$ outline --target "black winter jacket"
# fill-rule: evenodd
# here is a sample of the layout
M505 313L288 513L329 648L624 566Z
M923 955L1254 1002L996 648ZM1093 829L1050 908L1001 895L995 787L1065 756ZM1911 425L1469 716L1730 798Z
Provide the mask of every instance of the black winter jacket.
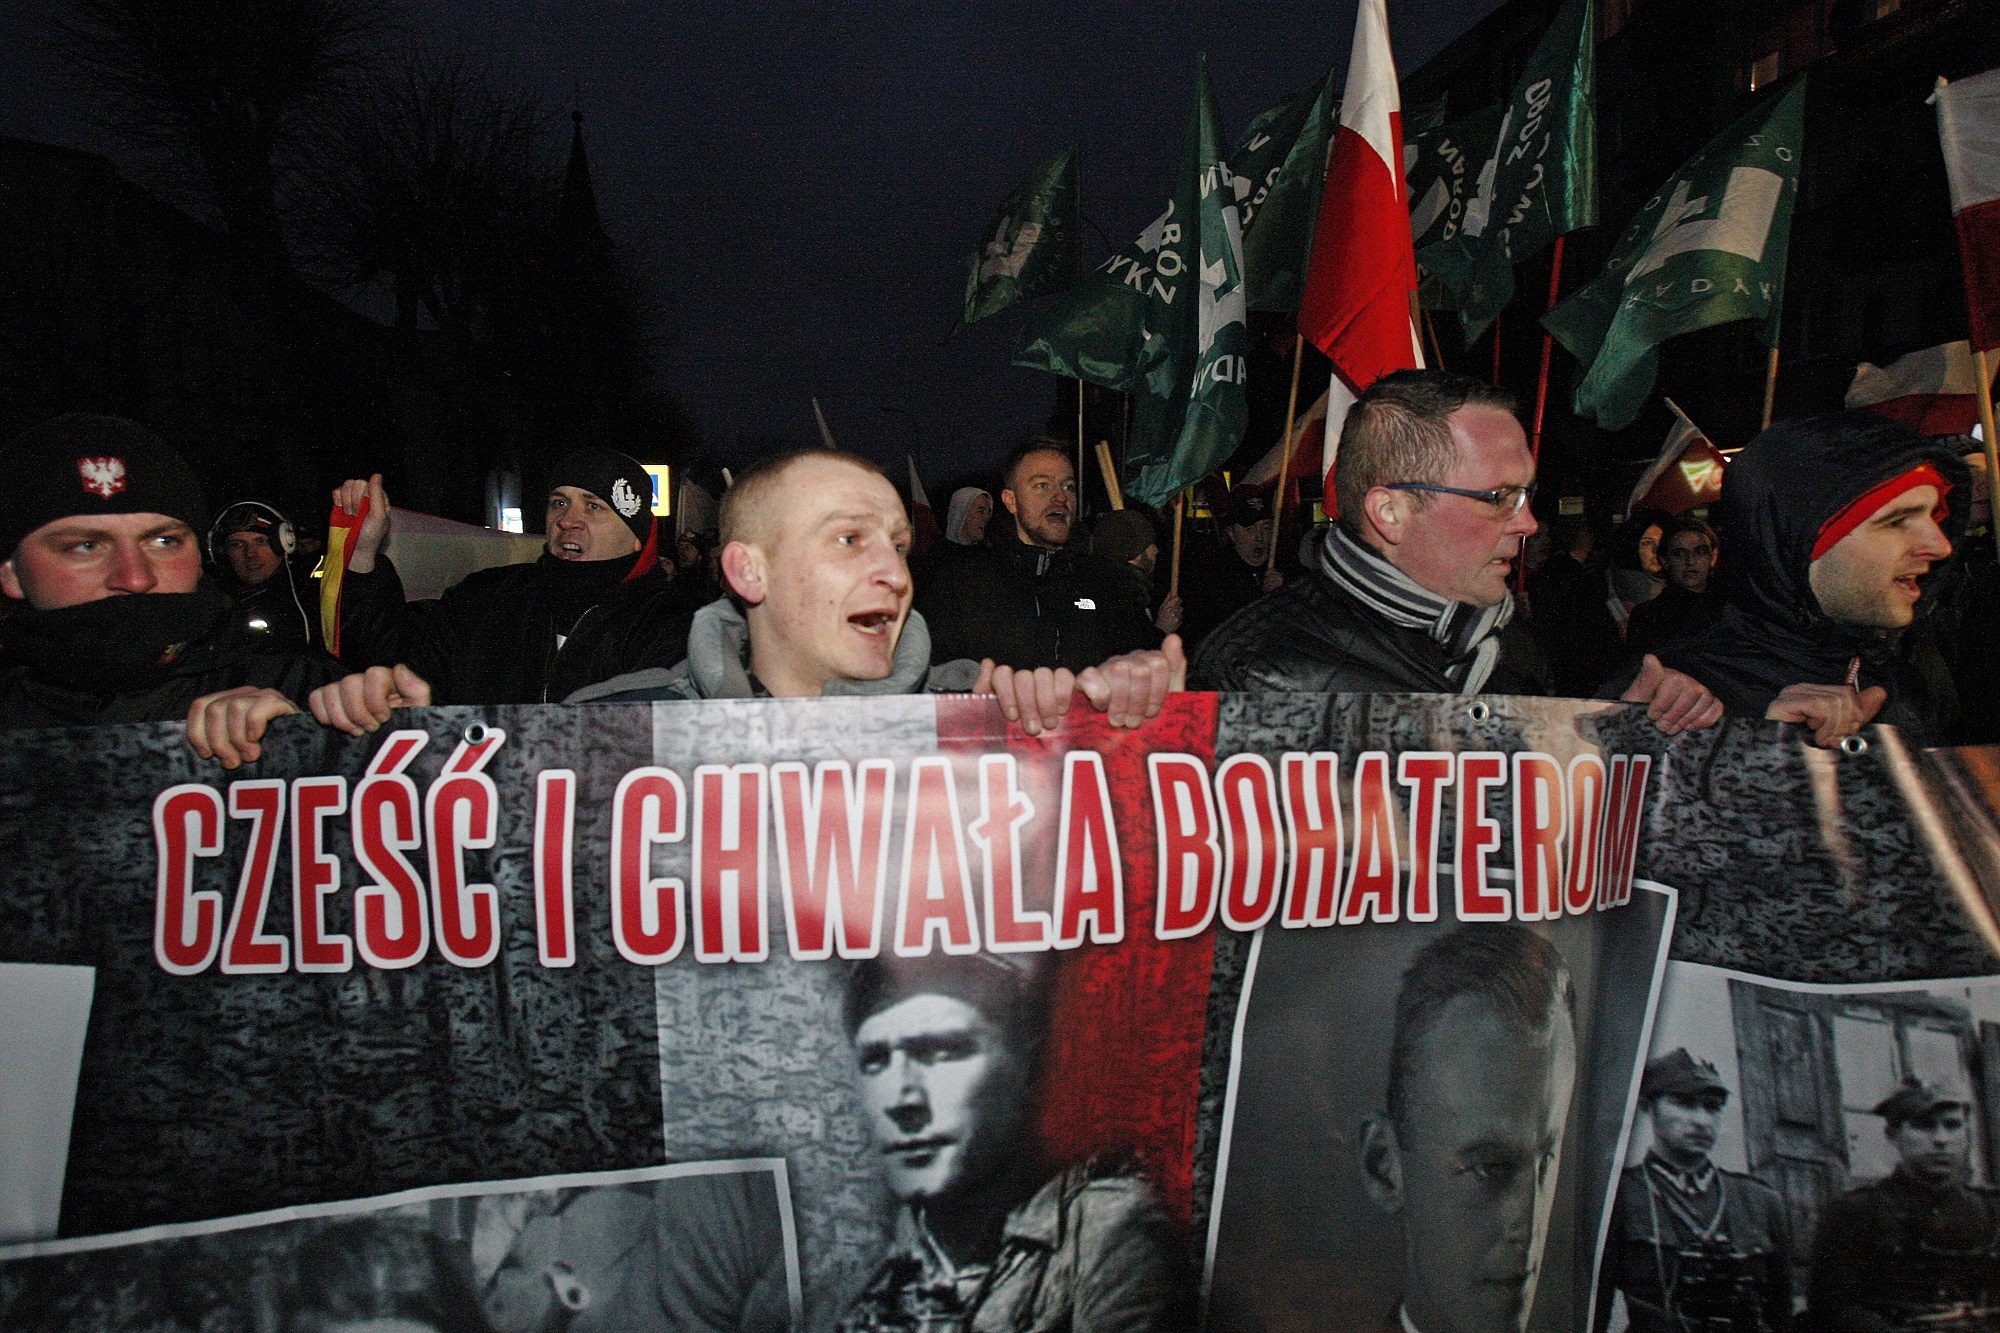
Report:
M273 651L267 642L231 617L205 637L189 646L153 683L114 693L95 692L73 681L57 680L27 664L11 662L0 675L0 729L183 720L193 702L202 696L242 686L273 687L303 709L310 691L343 675L341 665L317 650Z
M1717 625L1696 637L1659 650L1663 664L1692 675L1717 695L1729 715L1760 718L1781 690L1794 683L1843 684L1858 657L1861 687L1884 686L1890 697L1876 721L1898 726L1918 745L1940 743L1950 723L1938 701L1897 652L1899 632L1845 625L1827 618L1809 587L1810 552L1822 527L1852 501L1879 484L1927 461L1935 465L1953 488L1941 526L1956 550L1963 540L1970 472L1950 450L1892 421L1856 413L1831 413L1781 423L1754 440L1727 468L1719 514L1729 558L1718 570L1727 604ZM1950 559L1921 578L1917 616L1927 615ZM1609 697L1619 692L1630 671L1599 692Z
M684 657L691 613L671 581L656 568L624 582L637 557L598 562L563 562L545 553L537 562L488 568L469 575L437 599L405 603L400 578L386 556L368 574L347 573L342 592L342 658L351 668L405 663L431 684L438 704L514 704L559 701L585 686L645 667L673 667Z
M1443 645L1426 633L1393 624L1315 570L1307 570L1227 620L1205 640L1191 669L1190 687L1198 690L1334 693L1459 693L1446 671L1452 664ZM1551 693L1547 663L1530 634L1516 621L1501 631L1501 656L1481 692L1538 696Z
M992 659L1013 668L1064 667L1078 672L1124 652L1159 647L1163 637L1148 617L1143 589L1111 562L1069 550L1051 552L1016 540L1009 532L1001 542L962 549L933 567L916 589L916 606L931 629L933 661Z

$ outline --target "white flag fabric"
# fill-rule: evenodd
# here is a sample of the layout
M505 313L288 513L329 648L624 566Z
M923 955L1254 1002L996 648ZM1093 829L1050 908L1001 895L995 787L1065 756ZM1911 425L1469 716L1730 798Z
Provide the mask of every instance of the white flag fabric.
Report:
M1666 471L1677 462L1691 445L1708 438L1671 399L1664 399L1666 404L1674 414L1675 420L1658 455L1636 483L1628 499L1626 510L1628 514L1634 511Z

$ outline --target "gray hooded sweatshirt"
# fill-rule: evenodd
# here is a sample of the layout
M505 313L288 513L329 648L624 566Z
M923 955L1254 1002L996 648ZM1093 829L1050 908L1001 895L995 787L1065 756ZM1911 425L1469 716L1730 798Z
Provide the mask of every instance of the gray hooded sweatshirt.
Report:
M725 699L767 696L749 672L749 629L742 611L726 596L698 610L689 629L687 658L673 668L650 668L628 673L580 689L566 697L566 703ZM921 616L912 609L897 642L889 675L877 681L827 681L822 692L828 696L878 696L920 693L964 693L974 689L980 664L964 659L932 667L930 634Z

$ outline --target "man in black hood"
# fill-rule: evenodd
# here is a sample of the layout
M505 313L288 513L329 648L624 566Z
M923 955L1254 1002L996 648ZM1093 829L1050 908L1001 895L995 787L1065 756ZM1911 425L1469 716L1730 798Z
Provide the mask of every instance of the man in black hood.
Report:
M342 592L340 654L350 667L406 665L431 684L432 701L441 704L508 704L559 701L579 688L640 668L674 666L684 654L689 614L660 565L659 529L648 502L651 480L638 462L607 448L585 447L571 452L552 468L546 509L548 548L536 562L478 570L434 600L407 602L392 562L379 552L389 532L389 503L380 478L347 481L334 492L334 503L355 514L366 497L370 508L358 532Z
M232 599L201 580L199 533L207 517L200 485L183 460L151 430L123 418L72 412L16 436L0 463L0 591L13 600L0 632L6 666L0 673L0 729L188 719L191 739L204 755L216 753L232 768L240 756L228 734L257 713L256 729L340 674L336 663L316 652L271 652L234 616ZM219 745L204 739L212 723ZM240 758L255 759L254 743Z
M1700 679L1722 700L1727 714L1810 723L1820 744L1829 744L1873 718L1900 727L1920 746L1941 740L1949 721L1919 676L1896 654L1900 636L1933 603L1936 583L1965 530L1964 504L1951 501L1969 494L1969 471L1951 449L1884 417L1840 411L1783 421L1760 434L1730 463L1725 475L1718 517L1731 549L1723 572L1726 603L1719 624L1697 637L1659 651L1661 662Z

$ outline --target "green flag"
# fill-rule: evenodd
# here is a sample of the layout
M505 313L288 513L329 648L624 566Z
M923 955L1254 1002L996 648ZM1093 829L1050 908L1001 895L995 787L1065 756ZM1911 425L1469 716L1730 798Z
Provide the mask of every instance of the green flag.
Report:
M1298 309L1331 137L1338 125L1339 106L1332 72L1319 83L1292 96L1255 119L1229 158L1242 225L1246 291L1249 309L1263 311L1293 311Z
M1594 83L1594 0L1568 0L1534 51L1505 108L1457 233L1421 249L1417 259L1451 294L1470 342L1506 306L1514 292L1513 266L1569 231L1597 224Z
M1543 320L1545 327L1589 369L1575 391L1575 412L1615 431L1633 422L1651 393L1658 367L1658 344L1670 337L1738 319L1761 320L1760 337L1769 347L1777 343L1789 229L1797 192L1806 82L1801 76L1781 98L1744 116L1675 173L1648 202L1623 234L1602 275L1567 299Z
M1173 197L1165 210L1130 244L1081 281L1064 299L1029 322L1012 362L1134 393L1133 426L1126 462L1126 492L1145 503L1159 504L1227 457L1240 441L1245 416L1243 374L1247 337L1241 234L1232 176L1223 154L1219 115L1203 58L1198 68L1197 90Z
M1434 123L1405 142L1405 181L1411 205L1411 228L1420 266L1419 297L1426 309L1455 309L1458 298L1423 263L1429 247L1455 239L1463 223L1466 208L1473 196L1481 166L1489 155L1502 117L1502 107L1496 104L1447 124Z
M1411 204L1411 221L1414 244L1420 255L1429 246L1455 238L1463 224L1466 205L1471 201L1481 167L1490 153L1503 110L1498 104L1424 131L1405 141L1405 180Z
M1002 204L970 262L960 328L1025 299L1065 290L1075 284L1081 260L1081 245L1077 149L1072 145L1044 162Z

